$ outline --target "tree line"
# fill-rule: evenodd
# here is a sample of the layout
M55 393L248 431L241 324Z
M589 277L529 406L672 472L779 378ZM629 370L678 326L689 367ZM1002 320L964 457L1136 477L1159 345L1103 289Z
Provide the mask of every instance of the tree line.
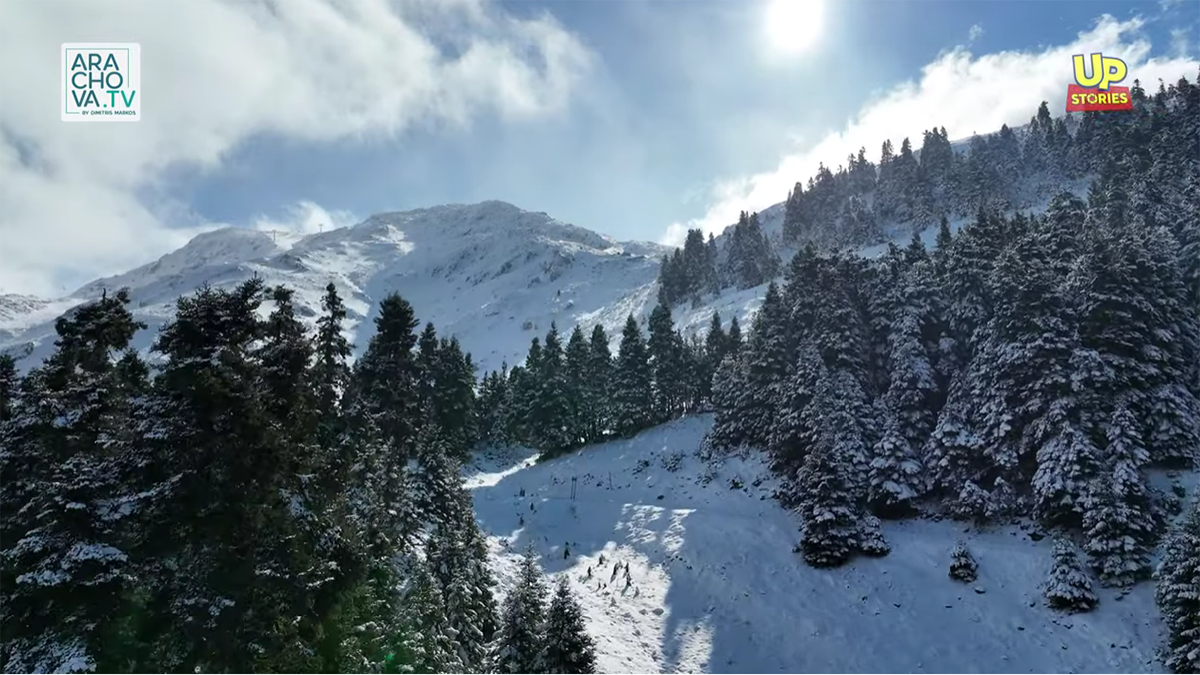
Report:
M565 347L555 324L543 338L534 337L524 363L484 374L480 388L480 427L483 441L496 445L518 444L541 449L546 459L584 446L617 437L625 437L708 405L713 373L719 363L742 347L741 329L735 316L725 329L719 314L714 312L706 339L686 338L674 327L670 308L661 300L649 317L646 335L632 314L627 318L614 356L606 330L597 324L586 337L581 326L574 327Z
M379 303L375 335L352 367L352 347L344 335L345 306L331 283L312 334L297 317L290 288L266 288L257 278L230 290L205 288L178 300L175 317L156 336L152 366L130 348L131 337L144 326L132 319L124 289L78 308L58 320L55 351L44 363L19 378L12 358L0 358L0 436L2 579L0 667L6 672L104 671L491 672L506 665L514 603L497 608L487 546L461 481L460 462L477 442L474 365L454 339L439 338L431 324L418 335L412 305L394 293ZM550 647L530 672L585 672L592 662ZM545 627L547 645L586 644L582 622L557 620ZM559 593L550 616L579 614L572 597Z

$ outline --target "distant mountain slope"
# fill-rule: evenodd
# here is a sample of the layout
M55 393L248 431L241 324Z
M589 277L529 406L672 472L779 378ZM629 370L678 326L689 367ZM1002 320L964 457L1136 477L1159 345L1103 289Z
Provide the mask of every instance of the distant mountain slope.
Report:
M571 455L537 464L530 452L512 451L481 457L466 473L480 523L491 536L494 560L502 590L515 583L517 554L532 543L547 573L568 575L597 641L600 672L1162 672L1155 653L1162 631L1150 584L1139 585L1124 597L1102 588L1099 609L1084 615L1063 615L1045 608L1040 587L1051 564L1051 541L1033 541L1020 526L999 526L979 532L960 523L919 520L884 525L893 553L881 559L860 558L836 570L811 569L789 548L799 537L799 520L769 496L776 485L760 454L708 463L696 454L712 418L699 415L651 429L633 438L586 448ZM979 562L979 580L965 585L947 577L953 547L961 537ZM613 562L630 565L631 584L626 590L623 573L612 578Z
M228 288L257 274L269 284L285 284L295 288L299 312L310 320L319 314L322 288L332 280L347 300L355 345L363 349L372 332L373 313L383 295L395 290L411 301L421 322L433 321L442 335L456 335L484 371L521 360L533 335L543 334L553 320L568 331L579 317L592 316L653 283L664 247L648 243L624 243L499 201L374 215L356 226L301 237L230 228L205 233L156 261L123 274L93 281L65 298L50 301L24 296L0 296L0 349L22 356L22 369L42 360L53 344L53 319L74 305L100 296L105 289L130 288L136 317L151 327L137 338L138 348L148 348L159 325L173 314L175 300L204 284ZM626 317L620 315L607 323L614 331Z

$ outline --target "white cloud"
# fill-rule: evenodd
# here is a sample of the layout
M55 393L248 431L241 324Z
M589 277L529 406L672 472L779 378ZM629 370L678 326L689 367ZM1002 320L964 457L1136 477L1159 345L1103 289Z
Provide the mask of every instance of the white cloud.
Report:
M969 43L973 43L984 34L984 30L980 24L973 24L968 31L968 39Z
M317 204L310 201L302 201L288 208L283 219L275 219L261 215L254 223L254 228L263 231L282 231L300 235L311 234L349 226L358 223L359 219L353 214L347 211L339 210L329 211Z
M231 151L250 138L269 134L306 142L395 135L415 127L463 127L482 114L519 120L563 110L592 64L591 52L549 16L517 19L484 0L306 0L231 2L220 0L33 0L0 3L0 76L5 92L0 126L0 292L59 293L68 285L140 264L183 243L208 223L169 220L186 210L155 192L165 171L181 167L216 168ZM61 42L82 41L141 42L143 120L127 124L63 123L57 114Z
M908 136L918 148L923 130L944 126L952 139L994 131L1004 124L1012 126L1027 123L1041 101L1049 101L1052 113L1063 114L1066 87L1072 80L1071 54L1099 52L1124 59L1129 67L1129 80L1138 79L1149 89L1161 78L1168 82L1196 73L1197 59L1180 56L1149 59L1150 45L1140 34L1141 20L1120 21L1104 15L1090 31L1080 33L1072 43L1036 51L1006 51L976 56L962 46L947 52L923 68L918 80L901 83L868 104L840 131L831 132L803 150L783 157L775 169L755 175L719 182L713 187L706 215L687 223L671 223L660 242L678 245L689 227L717 234L734 221L741 210L760 210L783 200L797 181L807 181L822 161L833 169L862 146L876 162L881 144L886 138L896 143Z

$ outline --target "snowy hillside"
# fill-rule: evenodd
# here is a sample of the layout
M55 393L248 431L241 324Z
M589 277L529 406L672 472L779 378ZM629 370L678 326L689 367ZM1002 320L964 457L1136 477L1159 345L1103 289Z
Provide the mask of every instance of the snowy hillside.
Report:
M798 539L799 521L770 498L775 483L757 456L706 462L697 453L712 418L701 415L651 429L630 440L614 441L540 464L531 453L500 452L478 458L466 477L481 525L490 536L502 591L515 581L517 554L531 541L547 573L569 575L597 641L600 670L611 672L1161 672L1155 653L1161 634L1151 584L1141 584L1124 598L1102 589L1099 609L1087 615L1061 615L1044 607L1039 588L1051 563L1049 540L1033 541L1020 526L1008 526L980 532L953 522L910 521L884 525L893 553L881 559L859 559L835 571L810 568L788 547ZM962 538L979 561L979 580L967 586L947 577L951 551ZM612 573L614 561L630 565L630 584Z
M53 319L70 307L121 287L130 286L134 316L151 327L139 335L136 346L147 349L158 326L173 312L175 300L205 283L228 288L257 274L270 285L283 283L295 288L300 314L310 319L318 314L324 285L335 281L350 310L351 339L363 349L373 329L371 313L385 294L396 290L413 304L421 321L433 321L442 335L457 335L483 371L521 360L533 336L544 334L553 320L568 331L578 319L602 317L608 329L616 330L625 317L602 311L641 293L654 300L648 286L654 282L663 248L655 244L620 243L587 230L496 201L375 215L356 226L300 237L229 228L206 233L159 260L123 274L91 282L66 298L50 301L20 296L0 297L0 350L23 356L22 369L42 360L53 343Z

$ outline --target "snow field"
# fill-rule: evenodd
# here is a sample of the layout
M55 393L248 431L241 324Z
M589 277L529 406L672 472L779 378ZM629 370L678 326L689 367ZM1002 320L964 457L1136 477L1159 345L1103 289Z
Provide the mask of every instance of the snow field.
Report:
M1021 527L1010 526L979 532L958 522L918 520L884 524L893 552L882 559L859 558L836 570L809 569L791 548L799 538L799 520L771 499L775 481L757 453L705 461L697 454L712 419L706 415L685 418L644 432L631 439L613 441L539 464L531 450L508 450L481 455L467 471L478 518L491 543L501 596L515 580L520 551L532 543L547 574L568 576L587 615L602 672L1160 672L1156 651L1161 636L1152 583L1143 583L1123 597L1099 587L1100 607L1091 614L1062 615L1045 607L1040 590L1052 562L1050 539L1033 542ZM950 551L961 538L979 563L979 578L970 585L949 579ZM613 564L630 567L628 587L621 571L613 575ZM576 477L576 498L571 500L571 478Z

